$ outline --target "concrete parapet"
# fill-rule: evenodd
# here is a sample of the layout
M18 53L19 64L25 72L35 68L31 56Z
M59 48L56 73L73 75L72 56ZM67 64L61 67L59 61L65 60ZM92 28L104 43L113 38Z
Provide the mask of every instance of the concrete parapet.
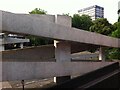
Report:
M0 21L2 24L2 31L0 32L8 32L22 34L28 34L38 36L44 37L51 38L59 40L71 41L72 42L84 43L88 44L99 45L109 47L119 47L118 44L118 40L120 40L112 37L111 37L99 34L98 34L91 32L86 31L74 28L69 28L69 27L58 24L56 24L52 22L48 22L40 19L25 15L19 15L11 13L1 11L0 14L2 15L0 15L2 19L2 21Z
M5 62L38 62L49 61L54 60L55 61L54 57L55 59L55 50L53 45L44 45L46 46L31 47L21 49L9 50L4 51L0 52L0 53L2 56L2 61Z
M74 75L72 76L77 75L81 75L92 71L100 68L113 63L114 62L103 62L105 63L99 62L63 62L59 63L55 62L2 62L2 81L19 80L28 80L35 79L46 78L53 77L57 76L55 77L65 76Z

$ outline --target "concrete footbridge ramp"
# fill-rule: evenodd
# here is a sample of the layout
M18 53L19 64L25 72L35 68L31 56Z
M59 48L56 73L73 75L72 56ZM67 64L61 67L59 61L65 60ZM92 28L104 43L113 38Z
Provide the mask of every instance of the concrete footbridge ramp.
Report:
M105 59L105 48L107 47L111 47L120 48L120 39L107 36L91 32L86 31L79 29L71 27L71 17L61 15L57 15L57 18L53 15L39 15L19 14L15 14L10 12L0 11L0 33L13 34L26 36L31 35L45 38L49 38L54 40L54 45L49 45L33 47L27 47L22 49L18 49L10 50L0 51L0 77L0 81L9 81L22 80L39 79L44 78L55 77L55 82L59 82L65 80L66 80L64 76L68 76L67 79L71 76L78 75L83 75L91 72L98 69L103 68L110 65L111 67L110 69L112 69L112 64L118 67L118 64L114 64L114 62L106 62ZM90 49L94 49L95 48L99 48L99 60L102 60L98 62L78 62L72 61L71 63L71 54ZM21 39L8 39L10 40L3 42L1 39L1 45L19 42L22 42Z
M63 18L63 19L58 15L59 21L58 23L53 22L51 22L55 20L53 17L55 16L47 17L47 18L52 17L53 19L52 21L48 20L48 21L44 19L45 17L43 19L40 18L34 15L15 14L8 12L0 11L0 31L2 32L6 32L19 34L28 35L33 35L42 37L51 38L56 40L60 40L74 42L90 44L105 46L112 47L120 47L120 43L118 43L119 39L114 38L103 35L90 32L74 28L68 27L72 24L71 23L69 19L70 18ZM64 20L64 23L62 24L68 24L70 25L60 25L60 24L62 20Z

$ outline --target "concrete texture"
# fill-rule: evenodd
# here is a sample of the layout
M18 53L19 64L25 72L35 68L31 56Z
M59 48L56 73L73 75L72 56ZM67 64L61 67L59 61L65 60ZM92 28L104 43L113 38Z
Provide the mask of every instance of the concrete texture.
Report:
M72 21L71 17L63 15L57 15L56 22L55 20L56 24L64 25L63 26L71 27L72 23Z
M24 16L25 15L29 17L37 18L44 21L51 22L55 23L55 15L45 15L33 14L17 14L19 15L23 15Z
M0 59L4 62L33 62L38 61L36 62L51 61L55 61L54 56L55 58L55 50L53 45L44 45L46 46L32 47L20 49L8 50L1 52L0 53L2 55L2 59Z
M24 61L28 62L39 61L39 62L44 61L55 61L55 49L54 45L43 45L45 46L30 47L28 47L21 49L8 50L0 52L1 56L2 54L1 60L5 61L9 61L12 62L10 61L24 62ZM89 47L89 45L73 44L71 46L71 54L74 53L90 49L95 48L95 46L92 47L91 44ZM75 55L74 59L76 57Z
M110 37L104 35L98 34L91 32L86 31L74 28L70 28L66 26L61 25L50 22L44 21L40 19L31 17L24 15L19 15L11 13L0 11L2 15L0 15L2 17L2 21L0 21L2 24L2 32L10 32L22 34L30 34L32 35L46 37L55 39L59 40L63 40L75 42L90 44L105 46L109 47L120 47L120 46L118 46L118 39Z
M65 41L60 41L54 40L55 52L55 58L57 62L66 62L71 61L71 44ZM57 17L55 23L61 25L69 27L71 27L71 18L69 16L57 15Z
M27 80L36 79L45 78L62 76L73 75L81 75L86 73L100 68L110 64L111 63L113 62L103 62L105 63L99 62L66 62L62 63L64 62L59 63L55 62L18 62L20 63L16 62L2 62L3 66L2 64L2 80L4 81L9 80L7 81L14 80Z
M61 41L54 40L55 52L55 56L56 62L70 62L71 60L71 44L69 42ZM54 23L58 24L69 27L71 27L71 22L72 24L71 19L69 16L57 15L56 22ZM60 77L54 77L54 82L58 84L62 82L70 79L72 77L68 76L64 76Z
M63 42L65 41L59 42L60 41L56 42L58 41L55 42L54 40L55 48L55 56L56 62L67 62L71 61L71 45L67 42Z

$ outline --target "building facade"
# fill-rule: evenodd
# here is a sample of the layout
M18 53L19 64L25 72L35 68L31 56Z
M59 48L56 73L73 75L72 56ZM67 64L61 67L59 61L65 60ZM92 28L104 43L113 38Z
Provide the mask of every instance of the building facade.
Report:
M94 20L98 18L104 18L104 8L97 5L93 5L95 6L92 6L78 10L78 13L81 15L86 14L84 15L89 15L90 16L92 20Z

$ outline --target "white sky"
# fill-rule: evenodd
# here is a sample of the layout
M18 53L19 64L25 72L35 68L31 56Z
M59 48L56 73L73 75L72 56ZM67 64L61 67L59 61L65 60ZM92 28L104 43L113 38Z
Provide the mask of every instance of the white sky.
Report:
M104 17L108 19L110 23L112 23L116 22L118 17L117 13L118 7L118 1L120 1L120 0L0 0L0 10L9 11L9 12L18 13L27 13L36 8L40 8L48 12L48 14L57 14L70 13L70 15L75 14L73 13L77 13L78 10L86 7L94 5L98 5L104 7L104 13L105 13Z

